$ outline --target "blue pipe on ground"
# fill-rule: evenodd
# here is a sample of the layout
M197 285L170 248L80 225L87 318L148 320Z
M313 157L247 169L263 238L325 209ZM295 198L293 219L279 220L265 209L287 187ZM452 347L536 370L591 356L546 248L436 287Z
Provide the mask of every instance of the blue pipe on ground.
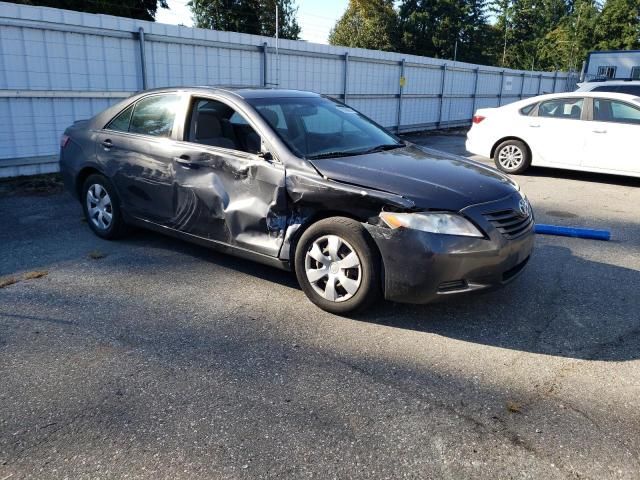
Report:
M558 226L541 224L535 224L535 233L542 234L564 236L587 239L603 240L606 241L610 240L610 232L606 230L589 229Z

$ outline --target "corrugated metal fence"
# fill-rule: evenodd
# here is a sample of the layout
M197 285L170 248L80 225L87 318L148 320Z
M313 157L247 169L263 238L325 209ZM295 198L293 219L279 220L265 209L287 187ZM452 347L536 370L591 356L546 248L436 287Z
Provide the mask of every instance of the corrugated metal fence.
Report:
M468 124L475 109L500 105L545 92L565 91L573 88L576 79L567 74L518 71L387 52L312 44L306 42L281 40L276 51L274 38L174 26L103 15L88 14L50 8L25 6L0 2L0 118L4 127L0 131L0 177L55 171L59 135L73 121L91 116L118 100L144 88L183 85L223 85L270 86L314 91L341 99L385 126L403 132Z

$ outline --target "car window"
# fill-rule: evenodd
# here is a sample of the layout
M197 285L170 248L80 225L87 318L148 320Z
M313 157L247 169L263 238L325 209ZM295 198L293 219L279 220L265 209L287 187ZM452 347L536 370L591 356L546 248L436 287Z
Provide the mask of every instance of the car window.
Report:
M594 99L594 120L598 121L609 122L623 123L640 124L640 108L631 105L620 101L605 99Z
M129 132L160 137L170 137L179 103L179 95L154 95L140 100L135 105L129 128Z
M538 103L535 103L528 105L520 109L520 112L521 114L526 116L530 114L533 110L537 104Z
M580 119L581 117L584 100L581 98L561 98L546 101L541 103L538 110L538 116L542 117L546 117L566 119Z
M111 120L105 128L111 130L121 131L126 132L128 131L132 112L133 112L133 105L132 104L115 117Z
M261 138L245 118L231 107L223 102L209 99L195 99L190 117L190 123L187 136L187 141L200 144L218 147L250 153L258 153L261 148Z
M640 85L620 85L617 90L619 93L623 93L632 95L636 96L640 96Z
M341 157L363 154L372 150L402 148L404 144L360 113L349 107L331 99L320 97L249 98L248 101L274 130L278 135L296 155L310 159Z

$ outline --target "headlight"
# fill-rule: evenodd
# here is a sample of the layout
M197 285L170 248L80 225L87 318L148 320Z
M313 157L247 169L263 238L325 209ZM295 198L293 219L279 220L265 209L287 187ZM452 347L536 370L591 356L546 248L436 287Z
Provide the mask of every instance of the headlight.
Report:
M471 222L459 215L447 213L404 213L382 212L380 216L384 223L393 229L401 227L433 233L477 237L485 237Z

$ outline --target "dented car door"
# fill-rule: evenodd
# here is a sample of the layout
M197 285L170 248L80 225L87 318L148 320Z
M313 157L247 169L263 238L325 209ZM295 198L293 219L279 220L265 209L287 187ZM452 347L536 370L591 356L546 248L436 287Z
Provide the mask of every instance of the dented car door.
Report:
M201 238L251 250L266 255L277 257L282 245L287 222L285 175L284 165L270 156L261 153L261 139L251 126L233 110L223 113L210 108L201 118L208 120L213 114L230 116L232 128L226 136L206 138L212 145L203 145L204 138L197 138L198 128L188 124L185 129L185 141L177 142L181 149L181 154L174 158L174 216L169 227ZM208 135L223 135L216 124L215 128L201 126L201 130ZM251 136L248 142L243 139L243 132ZM197 118L197 112L193 112L193 123ZM231 141L224 140L235 135ZM252 147L247 149L247 143L251 143ZM251 149L256 152L245 151Z

